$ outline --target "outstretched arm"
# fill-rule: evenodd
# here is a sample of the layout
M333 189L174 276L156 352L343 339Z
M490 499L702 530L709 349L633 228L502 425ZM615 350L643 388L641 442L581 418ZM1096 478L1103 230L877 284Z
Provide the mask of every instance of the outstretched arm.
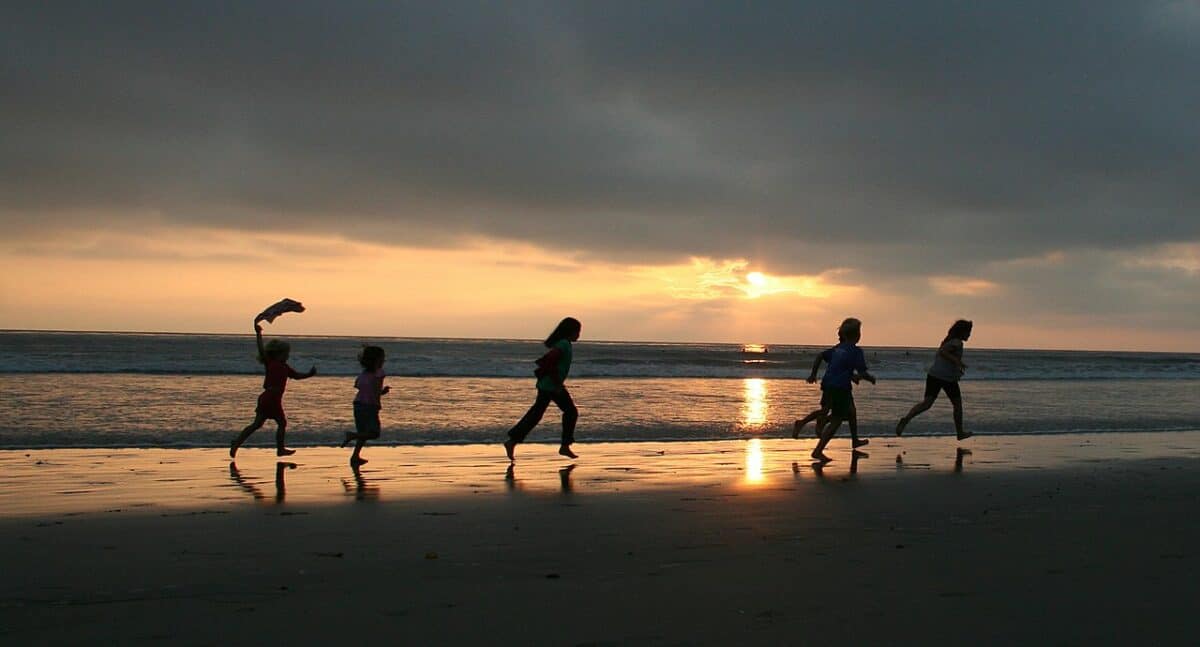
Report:
M300 373L296 371L289 366L288 369L288 376L292 379L301 380L309 378L317 374L317 370L315 366L312 366L308 372L304 373Z

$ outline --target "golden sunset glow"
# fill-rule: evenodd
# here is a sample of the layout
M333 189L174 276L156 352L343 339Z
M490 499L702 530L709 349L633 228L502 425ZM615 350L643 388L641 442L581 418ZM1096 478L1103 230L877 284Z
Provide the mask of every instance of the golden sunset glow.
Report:
M760 427L767 421L767 414L768 396L766 382L763 378L748 378L743 380L743 393L742 424L746 427Z
M834 341L833 328L846 315L865 320L865 345L902 345L920 343L960 313L962 304L950 299L943 310L914 310L899 319L894 315L908 306L905 298L851 281L842 269L817 275L776 275L763 270L748 271L749 260L694 257L677 263L625 265L544 249L534 245L475 238L443 248L420 248L303 234L259 234L221 229L148 227L140 230L74 231L18 242L0 240L0 320L5 328L241 332L249 330L249 318L267 304L287 295L309 306L306 316L280 322L281 334L530 338L542 335L548 323L569 314L585 321L584 339L743 342L747 338L779 343L825 343ZM1003 295L1005 286L995 281L942 275L929 281L937 293L958 299ZM995 321L979 331L1015 345L1037 347L1053 341L1027 324ZM1153 329L1135 335L1124 329L1094 328L1089 341L1098 347L1160 343ZM1194 274L1196 247L1175 246L1153 266ZM744 352L761 355L762 344L746 344ZM1060 254L1052 262L1067 262Z

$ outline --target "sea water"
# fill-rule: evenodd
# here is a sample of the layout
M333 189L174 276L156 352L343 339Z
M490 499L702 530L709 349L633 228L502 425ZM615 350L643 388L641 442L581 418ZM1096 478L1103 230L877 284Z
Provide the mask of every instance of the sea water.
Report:
M252 335L0 332L0 447L163 447L224 446L252 418L262 379ZM577 436L580 441L695 440L790 435L792 421L810 411L820 399L819 387L804 381L821 346L605 342L578 342L568 385L581 413ZM332 444L351 428L357 351L364 342L385 347L391 393L383 397L381 444L498 442L534 399L533 362L544 350L538 341L335 337L293 337L290 364L300 372L316 364L319 376L290 384L284 401L289 420L289 443L296 446ZM1029 434L1200 430L1200 354L975 349L968 343L964 359L969 368L962 382L967 429L979 434ZM854 388L860 428L865 436L892 435L896 420L922 397L925 373L934 351L929 348L863 348L878 383ZM950 407L943 397L905 431L912 435L953 434ZM557 440L559 418L553 406L529 440ZM273 422L250 443L271 444Z

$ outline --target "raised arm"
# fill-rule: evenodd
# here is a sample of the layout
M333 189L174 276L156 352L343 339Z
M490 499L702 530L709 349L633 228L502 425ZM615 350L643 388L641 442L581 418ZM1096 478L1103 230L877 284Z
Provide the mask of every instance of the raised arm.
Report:
M257 321L254 323L254 327L256 338L256 342L259 358L265 360L265 350L262 335L262 327Z

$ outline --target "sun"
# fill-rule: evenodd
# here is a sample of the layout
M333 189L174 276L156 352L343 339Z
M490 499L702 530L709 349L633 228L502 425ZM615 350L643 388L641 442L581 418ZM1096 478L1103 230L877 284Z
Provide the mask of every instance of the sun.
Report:
M764 287L767 283L767 277L761 272L754 271L747 274L746 277L747 282L752 285L758 287Z

